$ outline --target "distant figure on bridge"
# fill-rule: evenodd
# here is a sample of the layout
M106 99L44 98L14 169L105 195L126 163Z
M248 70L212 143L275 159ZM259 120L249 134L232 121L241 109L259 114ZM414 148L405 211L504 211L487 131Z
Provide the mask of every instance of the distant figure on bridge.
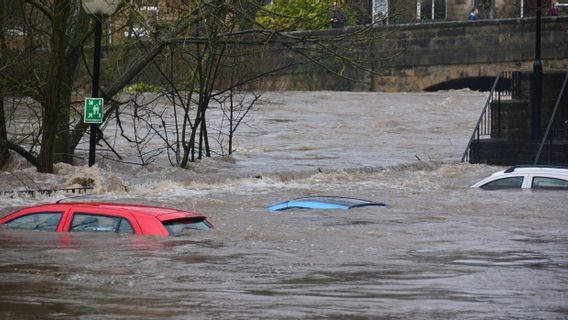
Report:
M378 12L378 14L376 16L376 20L377 24L387 25L387 20L386 15L382 12Z
M557 6L557 1L553 1L551 5L550 11L549 12L550 16L558 16L559 14L559 10Z
M477 8L473 8L469 14L468 16L468 20L473 20L471 21L477 20L479 19L479 15L478 17L479 12Z
M336 28L343 28L347 20L347 18L345 14L340 7L339 3L336 0L333 4L332 9L332 13L330 19L331 27L335 29Z

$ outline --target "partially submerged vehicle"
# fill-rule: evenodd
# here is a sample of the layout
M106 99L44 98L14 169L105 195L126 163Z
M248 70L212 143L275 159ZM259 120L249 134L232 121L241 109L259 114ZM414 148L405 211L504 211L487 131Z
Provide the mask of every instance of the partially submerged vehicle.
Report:
M198 213L168 208L130 204L121 204L92 202L94 203L60 203L40 205L26 208L10 214L0 219L0 224L11 229L18 229L63 232L92 232L163 236L178 236L183 234L184 230L193 229L205 230L214 228L213 224L207 220L205 216Z
M499 171L473 185L472 188L480 188L486 190L515 189L541 189L568 190L568 167L556 166L545 166L521 165L511 167L505 170Z
M355 208L372 206L379 207L386 207L386 204L367 200L347 197L325 196L315 196L311 197L299 198L275 204L267 208L270 211L279 211L296 208L303 209L342 209L347 210Z

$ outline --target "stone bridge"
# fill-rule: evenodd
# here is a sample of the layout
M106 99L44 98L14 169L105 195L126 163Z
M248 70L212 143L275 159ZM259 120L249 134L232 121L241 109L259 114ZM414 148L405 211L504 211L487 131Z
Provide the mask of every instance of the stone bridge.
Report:
M370 46L356 50L355 54L364 59L377 61L373 65L375 72L364 72L343 66L335 66L335 70L356 81L348 81L320 68L297 67L263 80L263 90L343 90L366 91L415 91L460 88L485 89L500 71L524 71L531 70L535 56L535 18L518 18L474 21L444 22L421 24L383 26L375 29L374 33L382 33L380 45ZM568 16L542 17L541 57L544 71L568 71ZM357 26L340 31L329 30L326 32L352 32ZM400 54L392 55L392 48L400 48ZM392 56L386 60L381 58L388 55Z

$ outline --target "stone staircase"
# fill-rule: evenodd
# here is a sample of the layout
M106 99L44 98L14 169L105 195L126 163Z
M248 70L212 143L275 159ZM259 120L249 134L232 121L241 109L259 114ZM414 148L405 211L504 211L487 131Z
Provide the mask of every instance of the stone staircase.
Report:
M511 82L511 98L507 100L501 99L495 99L491 101L488 116L490 124L489 135L472 142L469 149L469 163L483 163L506 166L524 164L532 164L535 160L542 139L531 139L531 121L532 117L531 90L531 81L532 73L526 72L519 72L516 76L516 80ZM563 165L568 165L568 98L565 92L561 102L554 122L552 143L546 151L546 156L538 164ZM564 71L555 73L544 73L543 78L543 85L541 123L541 133L545 132L560 91L565 75Z

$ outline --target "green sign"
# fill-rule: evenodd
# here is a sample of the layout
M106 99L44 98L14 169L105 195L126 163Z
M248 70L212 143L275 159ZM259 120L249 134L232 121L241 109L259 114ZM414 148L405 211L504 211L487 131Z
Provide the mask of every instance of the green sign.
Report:
M84 123L95 124L101 124L103 121L103 113L104 115L103 109L104 103L103 98L85 98L84 119Z

